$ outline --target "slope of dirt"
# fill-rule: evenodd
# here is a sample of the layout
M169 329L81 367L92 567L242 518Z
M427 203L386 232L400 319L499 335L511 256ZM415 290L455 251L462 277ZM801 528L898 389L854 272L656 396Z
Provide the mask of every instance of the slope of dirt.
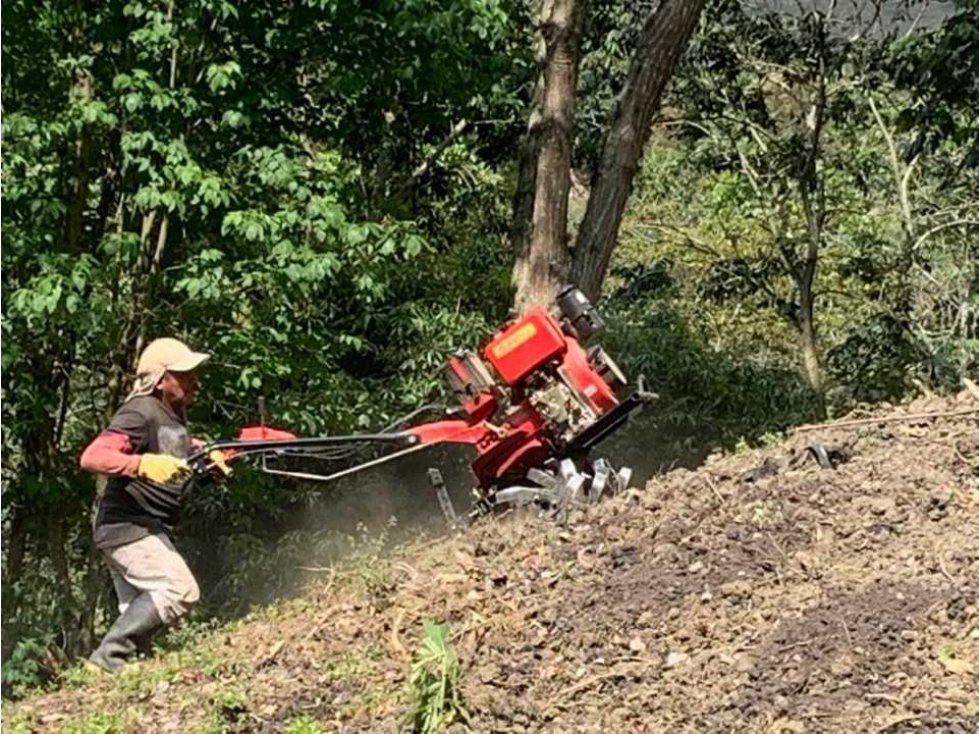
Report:
M461 689L475 731L526 732L978 732L979 720L979 427L976 414L906 420L910 414L972 410L978 402L965 394L954 400L919 400L856 426L827 426L796 433L777 447L711 459L698 471L676 470L600 505L574 510L560 522L516 515L484 522L458 536L415 546L388 560L365 560L330 574L303 598L254 615L183 650L140 663L116 678L65 684L62 689L7 708L8 720L20 731L284 731L301 719L319 721L324 731L399 731L405 706L407 673L423 617L450 622L462 668ZM815 441L835 450L836 469L821 469L804 448Z

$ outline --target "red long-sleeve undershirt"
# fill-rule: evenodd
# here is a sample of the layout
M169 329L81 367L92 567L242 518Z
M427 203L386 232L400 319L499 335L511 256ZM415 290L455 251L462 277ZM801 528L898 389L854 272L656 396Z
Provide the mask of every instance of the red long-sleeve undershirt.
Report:
M82 469L86 471L98 474L135 477L141 456L133 454L134 449L128 437L121 433L114 431L104 431L95 438L82 452L79 462Z

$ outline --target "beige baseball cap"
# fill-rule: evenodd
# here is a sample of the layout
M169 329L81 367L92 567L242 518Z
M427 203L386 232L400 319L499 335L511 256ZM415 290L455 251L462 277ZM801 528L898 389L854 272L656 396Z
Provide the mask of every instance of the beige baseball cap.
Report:
M165 371L178 372L185 372L193 370L210 358L209 354L192 351L183 341L173 338L160 338L151 342L141 353L137 366L137 375L143 376Z

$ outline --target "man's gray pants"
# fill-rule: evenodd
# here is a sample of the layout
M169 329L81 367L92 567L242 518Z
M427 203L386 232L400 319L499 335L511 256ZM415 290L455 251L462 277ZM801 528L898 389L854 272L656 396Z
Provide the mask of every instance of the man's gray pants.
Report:
M105 550L119 604L120 614L124 613L133 599L142 592L148 592L163 624L172 624L185 615L199 599L199 587L191 571L168 537L162 534L155 534L121 546Z

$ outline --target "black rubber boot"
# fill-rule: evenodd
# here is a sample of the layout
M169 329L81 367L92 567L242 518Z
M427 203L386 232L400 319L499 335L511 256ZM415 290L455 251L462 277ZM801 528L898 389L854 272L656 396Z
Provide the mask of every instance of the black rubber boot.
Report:
M99 645L89 658L90 662L105 670L112 672L117 670L144 645L148 644L154 633L164 626L149 593L142 593L133 599L123 614L116 620Z

